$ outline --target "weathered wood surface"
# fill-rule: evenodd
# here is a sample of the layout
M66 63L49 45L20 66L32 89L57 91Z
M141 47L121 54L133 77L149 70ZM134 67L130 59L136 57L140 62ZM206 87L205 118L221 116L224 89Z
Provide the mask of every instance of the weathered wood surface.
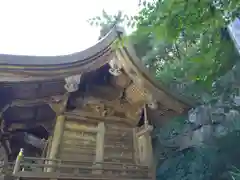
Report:
M107 124L106 126L105 143L105 149L104 151L106 152L104 156L104 161L107 162L120 162L125 163L127 162L132 163L134 162L133 157L134 159L133 154L134 149L133 146L133 139L132 128L128 128L114 125L115 124L111 125Z
M90 124L89 127L86 123L80 124L82 123L77 123L73 121L72 121L67 120L65 124L63 138L60 149L60 152L58 157L63 160L71 160L86 161L90 161L94 162L96 157L96 145L97 141L96 136L98 131L97 127Z
M0 54L0 69L2 74L5 75L5 78L1 78L1 81L34 81L46 79L51 79L55 78L64 77L77 74L80 72L88 72L97 69L107 62L109 57L112 53L112 49L111 46L118 36L119 31L114 28L109 34L95 45L81 52L75 53L69 55L57 56L32 56L12 55Z
M105 37L96 45L82 52L60 57L47 57L25 56L0 55L0 69L3 74L1 81L12 81L24 83L24 81L44 81L51 79L57 78L58 80L71 75L93 71L108 63L112 58L116 56L123 68L122 69L127 75L134 82L132 90L128 89L128 91L136 90L140 89L142 93L138 93L137 102L141 97L145 102L147 93L152 94L153 98L161 104L180 113L184 111L185 109L195 105L194 101L190 101L176 93L171 92L165 85L155 81L149 74L136 55L131 45L125 43L124 47L113 48L112 43L119 38L121 39L122 32L118 28L114 27L109 34ZM128 100L132 102L136 102L135 96L128 96Z

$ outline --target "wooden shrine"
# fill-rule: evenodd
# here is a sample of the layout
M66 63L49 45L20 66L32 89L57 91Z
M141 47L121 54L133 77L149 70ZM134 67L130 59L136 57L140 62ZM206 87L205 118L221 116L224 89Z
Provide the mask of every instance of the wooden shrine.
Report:
M133 48L128 43L120 47L113 46L117 40L121 40L124 32L115 26L110 32L95 45L81 52L63 56L48 57L30 56L0 55L0 72L2 76L0 80L1 114L1 133L12 132L16 129L27 129L41 126L46 132L44 137L40 137L44 145L34 154L20 144L7 142L12 156L8 156L7 160L4 164L4 173L6 177L26 179L117 179L138 179L155 179L151 138L152 122L161 120L165 115L179 114L193 106L182 97L171 92L152 79L135 54ZM10 157L14 157L11 161Z

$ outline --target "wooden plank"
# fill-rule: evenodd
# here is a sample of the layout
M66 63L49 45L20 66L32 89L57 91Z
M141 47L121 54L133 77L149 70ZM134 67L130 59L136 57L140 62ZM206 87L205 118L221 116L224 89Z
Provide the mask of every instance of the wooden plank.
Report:
M80 122L68 121L66 121L65 125L65 129L75 131L82 131L80 132L84 131L84 132L90 129L97 130L97 127L93 125L88 124L84 124Z
M92 141L97 141L94 139L96 139L94 135L90 135L82 133L78 133L69 131L65 131L63 137L64 140L69 140L67 139L71 140L69 139L76 140L83 140L81 139Z
M67 144L63 143L61 147L64 148L69 148L69 146L73 149L79 149L86 150L86 149L90 150L94 150L94 152L96 148L96 144L83 144L85 143L79 144L81 143L77 144L70 144L72 143L69 144L65 143Z
M67 154L67 153L71 154L75 154L76 156L82 154L80 155L84 154L95 155L96 152L94 148L94 150L89 149L85 149L81 150L83 149L79 149L68 147L70 148L62 148L60 152L62 154Z
M124 153L122 154L127 153L132 153L133 151L133 149L129 149L117 148L105 148L104 152L105 151L107 153L115 152L116 153Z
M80 161L78 162L85 161L89 161L94 162L95 160L95 156L89 155L78 155L78 156L70 154L61 154L61 158L64 162L65 160L72 161Z
M133 149L134 148L124 145L120 144L119 146L110 144L106 144L104 145L105 149L111 149L109 148L113 149L117 148L115 149L127 150L132 151Z
M83 144L87 142L96 143L96 137L92 136L89 137L92 137L90 141L88 137L89 136L79 136L79 138L77 137L66 136L64 137L63 135L63 143L67 143L70 142L74 144Z
M73 128L69 125L64 128L68 131L83 132L97 133L97 131L98 129L94 127L90 127L82 125L81 127L80 124L77 128Z

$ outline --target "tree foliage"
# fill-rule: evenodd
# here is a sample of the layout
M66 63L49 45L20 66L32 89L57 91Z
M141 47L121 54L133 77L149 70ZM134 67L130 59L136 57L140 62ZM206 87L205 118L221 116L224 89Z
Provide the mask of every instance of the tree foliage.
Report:
M134 44L138 55L143 60L146 65L157 78L168 85L181 85L180 89L194 85L193 91L201 89L211 93L212 84L215 79L223 74L232 67L238 57L238 55L228 34L227 26L238 14L240 6L240 0L156 0L148 2L144 0L141 5L141 9L138 15L130 17L119 12L116 16L110 16L103 12L103 15L92 19L93 22L103 27L118 22L124 22L129 26L135 26L136 30L129 36Z
M228 24L237 14L239 8L240 2L239 0L231 1L218 1L206 0L202 1L196 0L187 1L183 0L170 0L166 1L155 1L151 3L146 3L145 6L139 14L139 19L136 34L136 38L141 35L149 38L151 50L146 52L145 56L142 57L149 65L156 74L157 78L168 83L173 81L185 84L189 84L193 83L198 86L206 90L210 89L213 81L218 77L224 74L234 64L237 57L234 47L230 39L226 28Z

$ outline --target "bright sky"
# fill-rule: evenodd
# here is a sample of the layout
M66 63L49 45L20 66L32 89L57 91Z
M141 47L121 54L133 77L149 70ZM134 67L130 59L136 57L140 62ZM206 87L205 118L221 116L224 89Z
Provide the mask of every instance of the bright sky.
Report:
M99 29L91 26L85 21L92 17L101 14L102 9L105 9L107 13L113 14L119 10L123 10L127 14L131 15L136 13L139 0L0 0L0 54L7 54L44 55L56 55L67 54L83 50L95 44L99 35Z

